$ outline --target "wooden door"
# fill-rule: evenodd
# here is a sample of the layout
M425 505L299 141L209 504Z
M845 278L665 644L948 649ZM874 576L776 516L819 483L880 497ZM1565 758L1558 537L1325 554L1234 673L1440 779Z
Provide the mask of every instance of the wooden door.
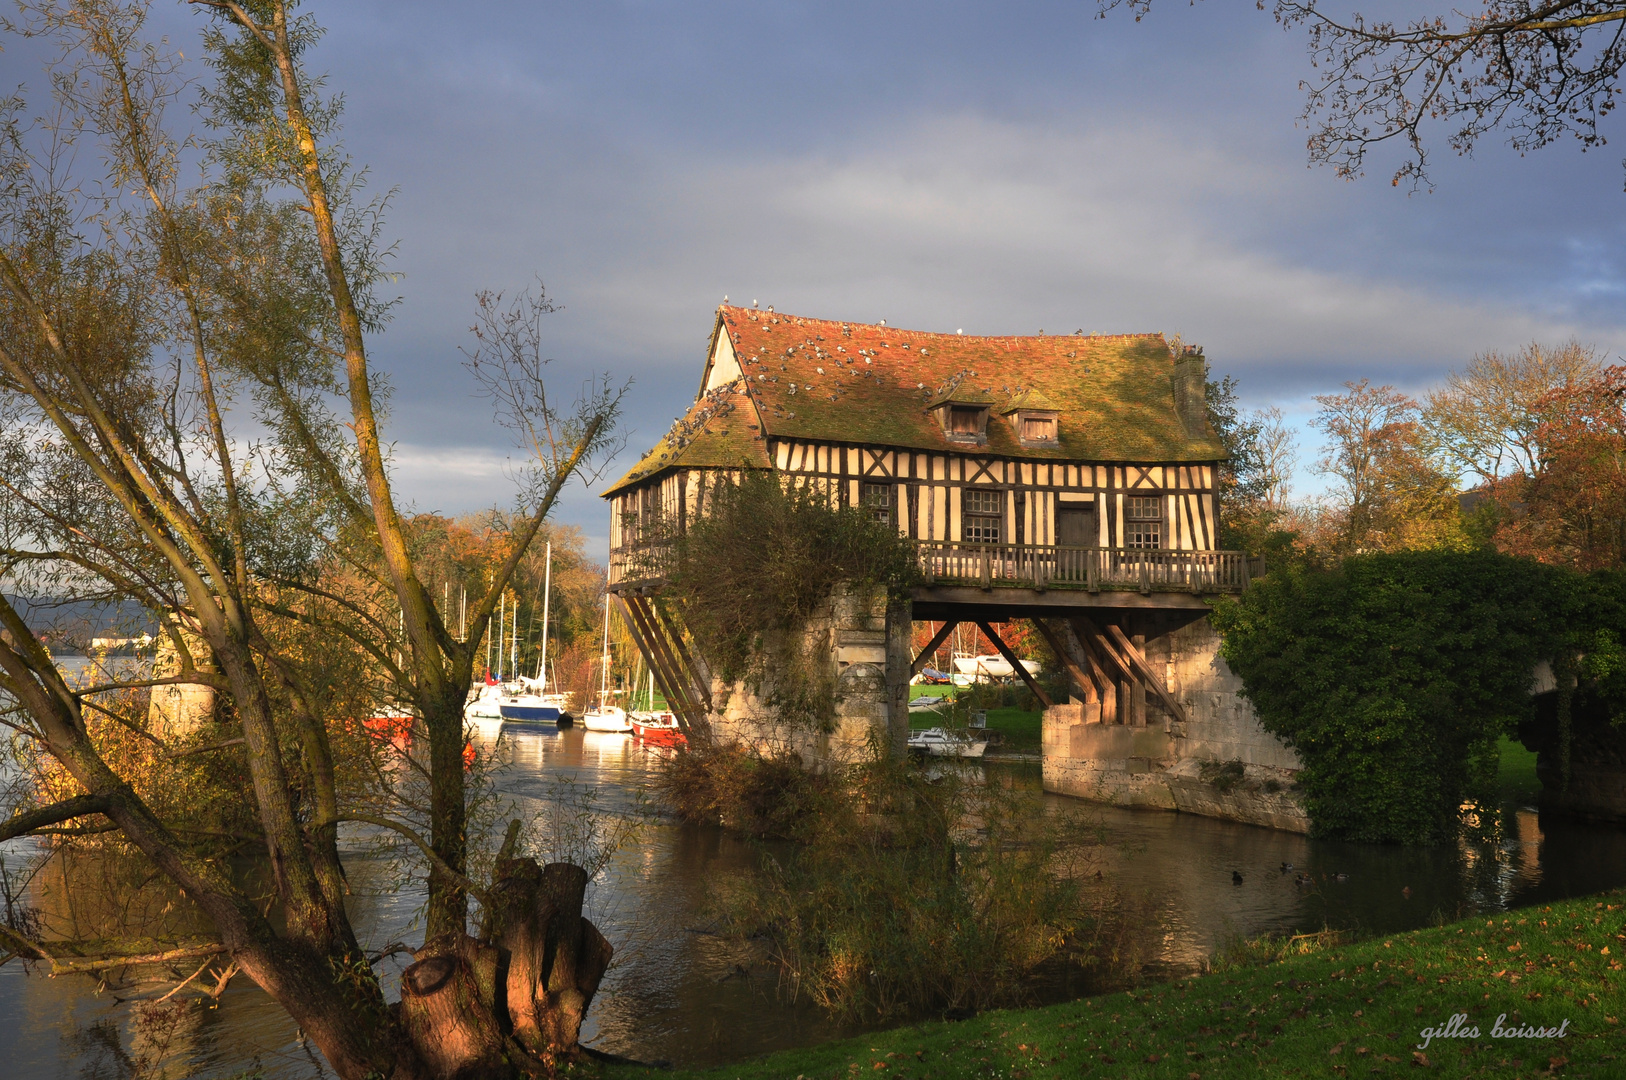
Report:
M1066 547L1095 547L1099 541L1094 503L1088 504L1063 505L1058 508L1057 523L1057 544Z

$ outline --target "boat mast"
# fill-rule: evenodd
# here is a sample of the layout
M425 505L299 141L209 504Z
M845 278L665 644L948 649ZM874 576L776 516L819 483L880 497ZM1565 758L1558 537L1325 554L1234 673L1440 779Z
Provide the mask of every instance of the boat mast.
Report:
M541 682L540 692L545 692L547 687L546 675L551 585L551 541L546 543L545 568L544 607L543 615L541 653L538 670L538 678Z
M608 646L610 606L610 595L606 591L605 607L601 680L600 713L604 713L608 688L608 679L610 659L610 654Z
M497 668L497 678L500 683L503 679L503 644L502 637L506 624L506 589L500 595L500 605L497 622L497 642L496 646Z
M513 677L517 680L520 676L517 660L517 640L518 636L517 629L518 603L516 592L516 603L511 615L510 651L511 655L510 670Z

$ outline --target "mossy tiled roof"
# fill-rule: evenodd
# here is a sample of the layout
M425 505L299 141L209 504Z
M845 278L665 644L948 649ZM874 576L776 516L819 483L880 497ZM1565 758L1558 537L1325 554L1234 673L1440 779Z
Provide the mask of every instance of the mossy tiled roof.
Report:
M737 466L743 459L767 466L767 439L780 438L964 452L968 446L948 440L930 407L950 400L991 405L986 444L974 452L1017 459L1150 462L1216 461L1225 453L1211 429L1194 438L1187 435L1174 406L1174 358L1162 334L1115 335L965 336L815 319L727 306L718 309L717 334L727 333L744 378L705 394L668 437L605 495L671 466ZM1012 405L1056 410L1060 437L1055 446L1022 447L1005 414ZM715 427L700 418L708 400L720 392L735 406L731 418L753 413L754 432L738 420Z
M744 380L735 380L703 394L656 445L626 474L602 493L605 498L670 468L738 468L742 466L766 468L771 464L754 402L744 388Z

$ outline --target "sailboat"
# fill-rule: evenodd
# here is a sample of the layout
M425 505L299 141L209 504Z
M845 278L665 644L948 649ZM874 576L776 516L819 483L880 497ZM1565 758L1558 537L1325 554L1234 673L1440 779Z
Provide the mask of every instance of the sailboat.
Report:
M464 710L464 721L478 727L493 725L500 727L503 720L500 704L506 690L501 680L502 646L500 638L506 618L506 592L501 598L503 605L494 627L488 616L486 640L487 655L486 672L483 683L471 688ZM496 644L497 674L493 674L492 665L493 629L499 638Z
M606 592L600 695L598 705L585 711L582 716L583 726L587 731L622 733L632 730L625 709L608 704L610 665L611 658L608 645L610 602L609 594Z
M643 699L644 708L634 710L630 715L630 722L634 733L643 741L665 745L674 745L687 741L674 714L669 710L655 710L654 705L654 673L652 668L648 674L647 691Z
M572 717L568 711L570 694L547 691L547 661L548 629L551 599L551 541L546 548L542 650L536 678L517 674L517 607L516 603L514 631L510 637L517 687L499 698L499 711L504 723L521 726L551 726L561 729L572 727Z

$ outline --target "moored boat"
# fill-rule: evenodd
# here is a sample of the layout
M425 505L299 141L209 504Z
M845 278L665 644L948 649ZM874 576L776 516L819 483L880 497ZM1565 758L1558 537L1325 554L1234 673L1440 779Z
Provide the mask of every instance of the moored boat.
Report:
M475 691L465 705L463 714L465 721L478 726L485 723L500 723L502 719L500 703L504 691L502 685L488 675L486 682Z
M507 724L570 727L570 715L568 711L569 695L562 693L546 693L542 680L520 676L518 692L507 693L499 698L499 709L503 721Z
M966 732L948 731L942 728L932 728L910 733L907 745L910 751L935 756L970 758L981 758L989 745L988 739L975 737Z
M1015 674L1013 665L1001 655L995 654L973 656L955 656L952 662L955 672L949 679L956 685L969 685L975 682L983 682L1009 678ZM1020 661L1029 675L1038 675L1042 669L1042 663L1036 660L1024 659Z
M630 719L631 727L634 734L643 741L654 744L674 746L686 743L686 738L673 713L665 710L632 713Z
M633 730L626 711L618 706L602 705L587 710L580 716L584 730L598 732L625 733Z
M597 705L584 711L581 717L584 728L589 731L617 733L624 733L632 730L626 711L622 708L609 703L610 691L610 667L611 657L609 640L610 594L606 591L604 615L604 637L602 649L600 693Z

